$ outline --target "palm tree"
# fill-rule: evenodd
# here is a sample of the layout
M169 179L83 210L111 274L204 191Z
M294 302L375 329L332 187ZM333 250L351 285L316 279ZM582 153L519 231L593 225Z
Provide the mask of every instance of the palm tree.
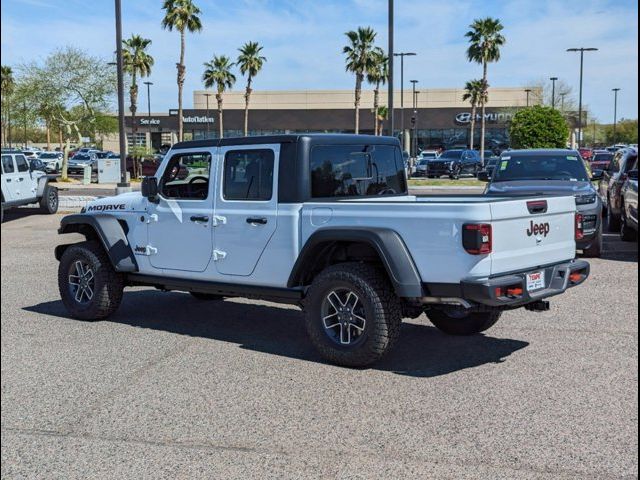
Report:
M244 128L244 135L248 137L248 112L250 97L252 91L251 86L252 80L259 72L262 68L266 58L259 55L263 47L256 42L247 42L239 49L240 53L237 60L237 65L239 66L241 74L247 76L247 83L245 93L245 105Z
M201 13L200 9L194 4L192 0L165 0L162 7L165 11L165 16L162 21L162 27L171 31L175 29L180 33L180 61L176 64L177 70L178 100L178 137L181 142L183 139L183 115L182 96L186 70L184 62L185 52L185 37L186 31L193 32L199 32L202 28L202 24L198 15Z
M354 73L356 77L354 107L355 105L355 133L359 134L359 109L361 96L362 84L365 74L370 70L373 63L374 53L374 44L376 33L371 27L359 27L357 31L350 31L345 34L349 40L349 44L343 48L343 52L346 56L346 71Z
M154 61L153 57L146 52L147 47L151 44L151 40L144 38L139 35L132 35L129 39L123 40L123 64L125 72L131 76L130 95L130 108L132 119L132 127L133 145L136 146L136 140L137 126L135 118L137 107L138 88L137 77L146 77L150 75ZM138 176L136 161L134 164L134 177Z
M469 61L475 62L481 64L483 68L483 75L482 79L485 90L485 97L480 105L481 107L481 137L480 154L482 159L484 159L486 123L485 118L485 108L488 97L488 82L487 75L488 63L500 60L500 47L506 43L506 38L500 33L504 28L499 19L488 17L483 19L477 19L470 25L470 29L465 35L468 39L470 44L467 50L467 56Z
M374 134L378 136L378 129L379 122L378 118L380 85L384 85L387 81L388 75L389 58L381 48L377 48L373 51L372 62L367 72L367 81L374 85L374 106L373 110L374 114Z
M15 86L15 79L13 75L13 71L10 66L2 65L1 68L1 81L0 88L4 105L3 106L3 116L2 120L3 126L2 138L3 144L7 144L9 135L8 131L10 128L10 98Z
M205 69L202 79L206 88L216 87L216 97L218 109L219 131L219 138L223 138L223 98L222 94L227 90L232 88L236 81L236 76L230 71L234 65L229 57L224 55L218 56L214 55L212 61L204 63Z
M471 104L470 135L470 149L473 150L474 146L475 123L477 112L477 106L486 103L487 97L485 85L481 79L467 81L464 88L465 92L462 97L462 101L467 101Z

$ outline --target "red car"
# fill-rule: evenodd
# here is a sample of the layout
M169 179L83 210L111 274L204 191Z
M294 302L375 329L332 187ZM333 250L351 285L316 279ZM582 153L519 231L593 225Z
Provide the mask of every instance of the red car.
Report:
M606 170L610 163L613 158L614 153L604 150L594 150L590 162L590 166L592 171L599 170Z
M580 148L578 150L580 154L585 161L590 161L591 159L593 154L593 150L590 148Z

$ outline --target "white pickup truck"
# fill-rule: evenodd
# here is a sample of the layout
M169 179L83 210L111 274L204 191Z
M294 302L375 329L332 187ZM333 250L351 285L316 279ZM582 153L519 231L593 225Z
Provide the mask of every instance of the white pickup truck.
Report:
M104 319L119 307L124 286L152 286L160 289L190 292L198 300L219 300L225 297L250 297L300 305L304 309L307 328L312 342L327 360L346 366L365 366L377 360L389 350L398 337L402 318L426 314L438 329L451 334L468 335L484 331L496 322L503 311L523 307L536 312L550 308L546 299L584 282L589 274L589 263L575 259L576 205L573 196L526 197L452 196L417 197L409 195L400 146L395 138L354 135L287 135L176 143L166 156L154 177L145 177L141 191L92 201L82 213L63 217L59 233L81 232L87 241L56 246L60 294L71 315L83 319Z

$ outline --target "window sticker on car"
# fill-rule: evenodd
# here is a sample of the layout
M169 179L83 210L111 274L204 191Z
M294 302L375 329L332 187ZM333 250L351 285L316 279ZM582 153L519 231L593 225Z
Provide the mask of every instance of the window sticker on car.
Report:
M578 161L578 157L576 156L572 156L570 155L566 157L568 161L569 160L574 161Z
M503 161L502 160L501 165L500 167L501 171L507 170L506 169L508 165L508 161Z

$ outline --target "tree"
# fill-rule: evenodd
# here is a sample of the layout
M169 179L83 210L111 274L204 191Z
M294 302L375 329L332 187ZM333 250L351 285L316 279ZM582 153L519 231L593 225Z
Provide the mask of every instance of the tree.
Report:
M377 112L378 130L376 131L376 135L381 136L383 133L383 124L384 120L388 119L389 110L387 106L380 106L377 108Z
M237 60L237 64L242 75L246 75L247 79L245 94L244 136L248 136L248 113L250 97L252 90L251 86L252 80L259 72L262 68L264 63L266 62L266 58L260 55L263 47L256 42L247 42L239 49L240 53Z
M51 109L51 119L65 130L66 141L62 169L62 179L67 180L68 156L71 138L74 134L80 144L83 136L81 126L94 124L99 113L110 110L116 90L116 81L115 74L105 59L91 56L74 47L68 47L56 50L42 62L22 66L24 88L30 92L30 97L35 105L49 105Z
M205 69L202 78L205 88L210 88L215 87L218 112L219 130L219 138L223 138L223 98L222 94L227 90L232 88L236 81L236 76L230 71L234 65L229 57L224 55L218 56L214 55L212 61L204 63Z
M615 136L613 125L607 125L605 128L605 140L607 144L615 144L619 143L628 144L638 144L638 119L621 119L617 124L615 130Z
M376 33L371 27L360 27L355 31L350 31L345 33L350 43L343 48L343 52L346 56L346 71L353 73L356 78L354 107L355 105L355 133L359 134L359 109L361 97L362 84L365 74L370 70L374 60L374 45Z
M13 75L13 71L10 66L2 65L1 68L1 85L0 85L2 104L2 141L3 145L7 144L10 139L10 119L11 98L15 85L15 79Z
M477 79L466 82L465 87L465 92L462 97L462 101L468 101L471 106L470 135L470 146L469 148L473 150L474 146L475 126L477 111L477 106L487 102L487 88L481 79Z
M569 136L570 128L562 114L558 110L545 106L536 105L528 108L519 110L513 117L510 127L510 132L511 144L513 148L521 149L538 148L566 148L567 143Z
M183 139L183 110L182 99L186 70L185 64L186 32L199 32L202 28L202 24L198 15L201 13L200 9L194 4L192 0L165 0L162 7L165 11L165 16L162 21L162 27L170 31L177 30L180 34L180 56L179 61L176 65L177 69L178 101L178 137L181 142Z
M482 159L484 159L486 124L486 104L488 100L488 63L497 62L500 58L500 47L504 45L506 41L505 37L500 33L504 28L499 19L489 17L482 19L477 19L469 26L470 30L464 35L468 38L469 44L467 51L467 56L469 61L478 63L482 65L483 71L482 81L485 88L485 99L481 104L481 125L480 154Z
M373 107L374 119L374 134L378 136L379 126L379 101L380 85L384 85L386 83L389 73L389 58L381 48L376 48L373 52L371 65L367 71L367 81L374 85L374 103Z

